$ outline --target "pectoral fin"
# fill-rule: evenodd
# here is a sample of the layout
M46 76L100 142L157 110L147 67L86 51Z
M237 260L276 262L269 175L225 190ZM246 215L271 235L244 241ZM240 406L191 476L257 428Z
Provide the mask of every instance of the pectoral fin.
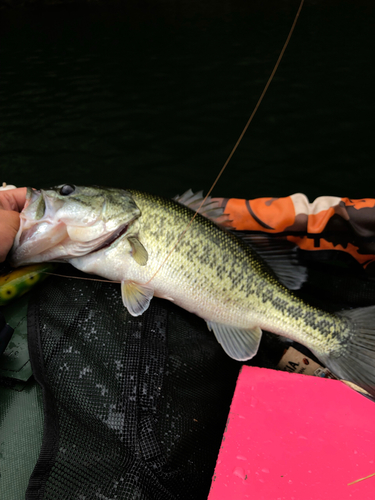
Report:
M129 313L133 316L138 316L144 313L147 309L153 296L154 291L152 287L145 285L140 284L130 281L122 281L121 286L122 300Z
M258 326L248 329L243 329L209 321L207 323L209 330L212 329L218 341L229 356L239 361L245 361L251 359L257 353L262 334L262 330Z
M132 236L132 237L127 238L131 246L132 252L132 256L139 265L144 266L147 264L148 258L148 253L144 246L142 244L137 237Z

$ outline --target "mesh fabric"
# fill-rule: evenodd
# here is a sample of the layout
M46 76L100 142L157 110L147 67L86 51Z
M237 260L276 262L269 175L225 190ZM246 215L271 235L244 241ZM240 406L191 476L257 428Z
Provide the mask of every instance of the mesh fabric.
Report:
M116 499L162 500L207 498L212 475L240 365L226 356L202 320L165 301L153 299L149 310L139 318L131 317L123 306L118 285L61 278L53 278L38 291L30 307L28 330L33 372L44 391L45 427L42 450L27 491L27 499L63 500Z

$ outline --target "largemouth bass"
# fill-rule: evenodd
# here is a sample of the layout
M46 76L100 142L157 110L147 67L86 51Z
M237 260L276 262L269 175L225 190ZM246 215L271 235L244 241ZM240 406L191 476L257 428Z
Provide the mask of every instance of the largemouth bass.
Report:
M21 215L21 222L11 255L11 260L14 266L48 261L68 262L80 270L121 282L122 299L130 314L137 316L147 309L153 296L164 298L203 318L229 356L242 361L252 358L257 352L263 329L284 336L303 344L315 354L337 377L353 382L375 396L375 306L332 314L316 308L301 300L279 281L268 267L248 245L206 217L198 214L180 240L194 213L182 197L179 202L133 190L64 185L48 190L28 190L26 205Z

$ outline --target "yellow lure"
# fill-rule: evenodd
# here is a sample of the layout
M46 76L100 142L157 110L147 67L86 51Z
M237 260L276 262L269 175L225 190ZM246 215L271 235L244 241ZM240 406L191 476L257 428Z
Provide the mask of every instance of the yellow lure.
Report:
M56 264L46 263L30 265L13 270L0 277L0 306L6 305L14 299L21 296L27 292L37 284L48 276L46 273L52 272L56 268Z

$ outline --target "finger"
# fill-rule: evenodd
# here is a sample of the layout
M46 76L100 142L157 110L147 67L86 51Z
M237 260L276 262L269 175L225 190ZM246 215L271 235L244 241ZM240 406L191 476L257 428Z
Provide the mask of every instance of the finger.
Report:
M19 213L15 211L4 210L0 210L0 262L4 261L7 255L13 244L13 242L18 230L20 222L19 217Z
M0 191L0 208L3 208L5 210L11 210L20 212L23 208L26 200L26 196L27 188L26 187L22 188L19 188Z

